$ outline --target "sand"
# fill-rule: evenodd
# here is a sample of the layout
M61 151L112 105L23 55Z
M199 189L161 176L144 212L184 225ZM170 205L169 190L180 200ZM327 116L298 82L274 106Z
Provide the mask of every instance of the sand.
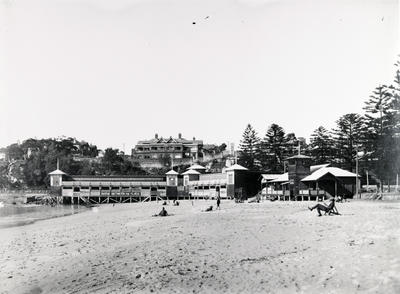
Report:
M198 201L194 203L183 201L179 207L167 206L167 211L174 215L163 218L150 216L161 209L161 203L122 204L102 206L79 214L37 222L26 226L0 229L0 293L147 293L151 292L174 293L315 293L400 293L400 203L354 201L337 205L342 215L317 217L317 212L306 209L310 202L270 202L236 204L230 201L223 201L221 211L200 212L214 202Z

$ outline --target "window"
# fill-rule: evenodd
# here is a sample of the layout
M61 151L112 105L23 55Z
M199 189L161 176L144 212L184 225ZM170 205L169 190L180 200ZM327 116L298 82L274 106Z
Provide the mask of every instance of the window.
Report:
M229 174L228 177L228 184L233 184L233 174Z

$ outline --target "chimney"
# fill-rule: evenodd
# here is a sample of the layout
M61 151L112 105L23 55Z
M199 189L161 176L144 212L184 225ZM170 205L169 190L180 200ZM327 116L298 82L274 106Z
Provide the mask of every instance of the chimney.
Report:
M156 132L155 137L155 139L158 139L158 134Z
M182 138L182 134L180 132L178 135L179 140L180 139Z

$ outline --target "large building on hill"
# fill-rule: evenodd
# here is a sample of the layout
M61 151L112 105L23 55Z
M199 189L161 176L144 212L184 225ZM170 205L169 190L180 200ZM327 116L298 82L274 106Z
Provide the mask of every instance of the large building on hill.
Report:
M131 153L132 159L138 162L143 168L154 168L169 167L172 165L190 164L198 161L202 161L203 154L202 150L203 146L203 141L194 139L191 140L183 138L181 134L178 134L178 138L171 137L167 138L160 137L155 133L155 137L149 140L139 141Z

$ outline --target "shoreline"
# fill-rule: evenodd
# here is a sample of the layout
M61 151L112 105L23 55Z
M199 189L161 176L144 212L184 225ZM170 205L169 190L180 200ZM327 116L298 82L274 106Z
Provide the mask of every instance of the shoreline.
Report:
M0 208L0 230L5 228L26 226L40 221L57 218L60 218L75 214L84 212L90 209L83 206L53 206L33 204L7 204Z
M28 226L0 229L2 240L0 244L0 278L3 282L2 289L3 293L28 293L35 291L46 293L128 293L132 292L151 293L266 293L270 292L297 293L352 293L357 291L375 293L398 293L400 289L400 259L397 254L400 241L400 202L376 202L360 200L337 204L341 216L319 216L306 208L311 202L287 202L235 203L231 201L222 201L220 211L202 212L208 205L215 205L215 201L200 200L192 206L191 202L182 200L180 206L166 205L166 210L173 216L165 217L151 217L165 206L152 202L101 206L83 213L37 222Z

